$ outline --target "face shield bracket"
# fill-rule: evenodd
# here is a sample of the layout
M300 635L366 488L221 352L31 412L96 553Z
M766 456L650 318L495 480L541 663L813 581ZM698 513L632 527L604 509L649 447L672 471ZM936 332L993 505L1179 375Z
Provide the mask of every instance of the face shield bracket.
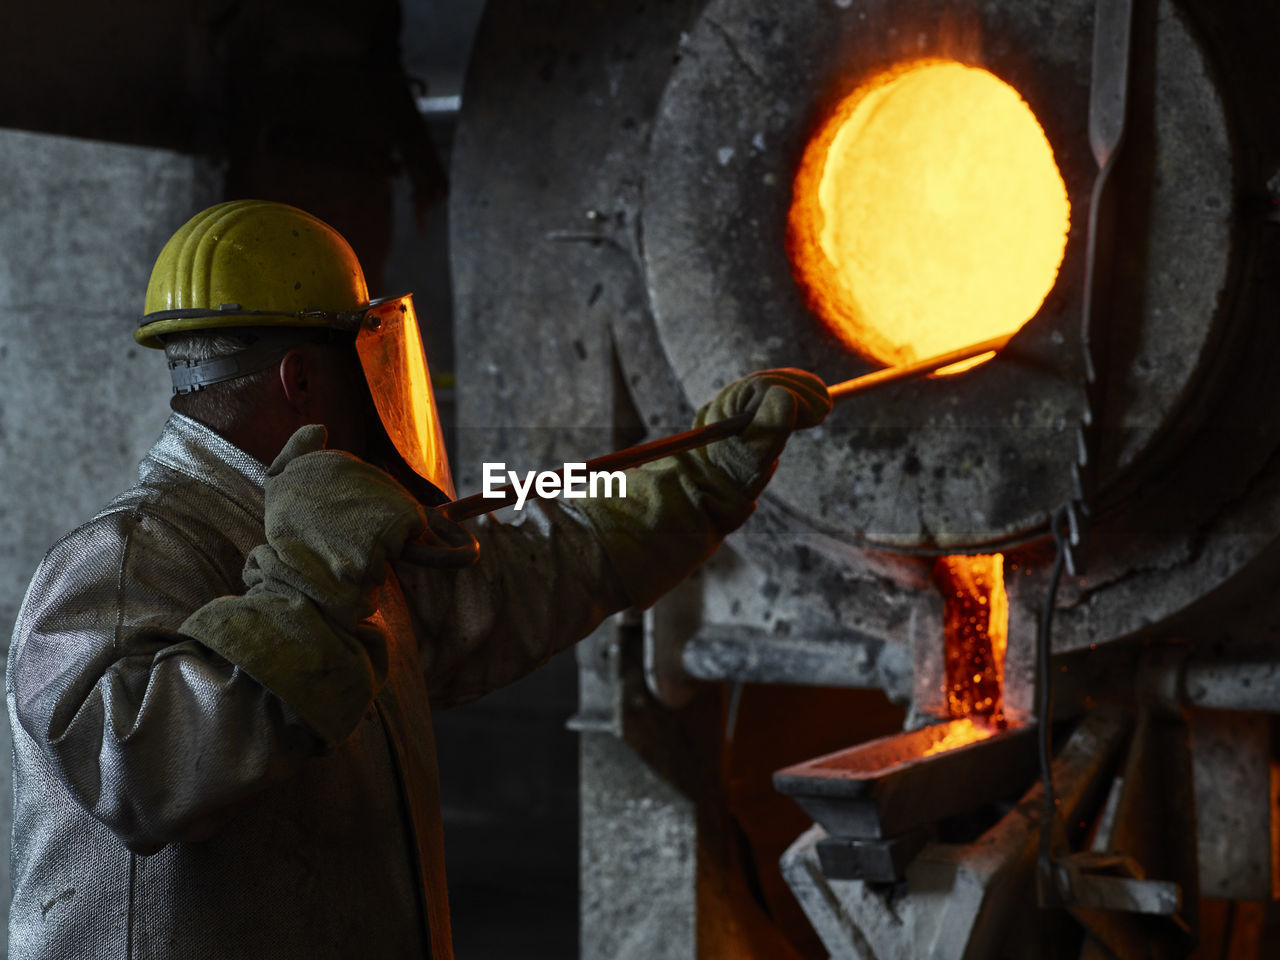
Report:
M394 447L409 467L452 499L456 497L421 334L411 295L372 301L364 311L355 345L371 395L383 426Z
M169 360L169 376L173 381L173 392L179 396L189 393L196 393L213 384L246 377L279 363L281 358L288 352L288 348L276 343L257 343L250 347L225 357L212 357L206 360Z
M142 317L142 327L160 321L178 321L196 334L253 326L320 331L354 336L356 349L377 413L392 444L410 469L453 499L455 494L421 334L411 295L374 300L361 309L340 311L314 309L292 312L246 309L239 303L224 303L216 309L183 309L153 312ZM259 372L282 359L289 347L270 337L232 355L204 360L170 360L169 367L175 394L192 394L209 386Z

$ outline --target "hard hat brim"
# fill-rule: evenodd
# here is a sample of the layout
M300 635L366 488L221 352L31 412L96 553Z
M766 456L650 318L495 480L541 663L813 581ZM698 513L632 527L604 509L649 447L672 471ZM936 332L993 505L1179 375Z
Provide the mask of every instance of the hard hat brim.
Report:
M353 311L308 311L292 314L282 312L245 310L234 311L182 310L157 312L143 316L133 335L136 342L144 347L163 349L163 337L167 335L243 327L286 327L358 330L365 308Z

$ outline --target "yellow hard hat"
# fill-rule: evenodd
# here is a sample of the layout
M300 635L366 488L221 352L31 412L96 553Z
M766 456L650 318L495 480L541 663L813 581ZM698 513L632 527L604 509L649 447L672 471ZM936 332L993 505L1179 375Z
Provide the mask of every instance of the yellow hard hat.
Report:
M161 335L226 327L260 326L349 327L356 313L365 309L369 301L364 273L351 247L338 232L318 218L287 204L255 200L237 200L214 205L191 218L166 243L155 263L147 289L144 315L133 335L137 343L148 347L162 348Z
M328 224L297 208L276 202L241 200L214 205L191 218L169 239L154 265L146 295L145 312L133 336L140 345L162 349L165 334L238 327L320 327L350 331L374 403L387 434L409 467L453 499L455 494L412 294L370 302L361 265L346 240ZM213 384L246 376L280 360L280 345L265 342L229 356L203 360L172 360L169 364L176 394L194 392Z

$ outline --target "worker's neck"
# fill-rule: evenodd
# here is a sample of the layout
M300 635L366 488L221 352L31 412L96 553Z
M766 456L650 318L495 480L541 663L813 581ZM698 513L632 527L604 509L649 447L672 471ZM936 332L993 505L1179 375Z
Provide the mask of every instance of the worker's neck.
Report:
M293 433L296 428L291 422L285 424L281 418L262 416L217 432L227 440L263 464L270 465Z

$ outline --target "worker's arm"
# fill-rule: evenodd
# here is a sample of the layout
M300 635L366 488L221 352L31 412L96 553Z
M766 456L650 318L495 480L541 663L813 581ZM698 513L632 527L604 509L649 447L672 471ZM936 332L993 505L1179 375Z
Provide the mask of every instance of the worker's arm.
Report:
M267 543L254 549L244 567L243 585L226 583L202 550L154 513L135 509L106 514L56 546L40 567L20 613L10 659L9 694L22 734L33 739L70 795L136 851L147 852L171 841L207 839L252 794L352 732L386 676L385 630L374 614L378 590L389 570L386 557L422 526L421 507L380 470L344 454L322 450L323 427L299 430L272 467L265 487Z
M777 458L792 430L817 424L831 408L824 386L817 378L800 371L768 371L733 383L697 414L696 427L754 409L756 417L742 435L628 471L626 497L576 499L530 505L516 523L506 524L483 517L472 526L481 547L479 563L462 571L438 571L398 562L395 569L419 623L424 667L433 704L445 706L466 702L525 674L559 650L582 638L607 615L626 606L648 606L710 556L726 535L745 521L776 465Z
M13 735L31 737L70 796L116 833L133 851L147 853L170 841L205 839L244 798L321 748L319 740L281 700L236 665L178 630L184 619L218 593L229 590L211 563L164 522L145 512L130 510L103 515L53 547L38 570L18 618L9 661L8 697L20 727Z

